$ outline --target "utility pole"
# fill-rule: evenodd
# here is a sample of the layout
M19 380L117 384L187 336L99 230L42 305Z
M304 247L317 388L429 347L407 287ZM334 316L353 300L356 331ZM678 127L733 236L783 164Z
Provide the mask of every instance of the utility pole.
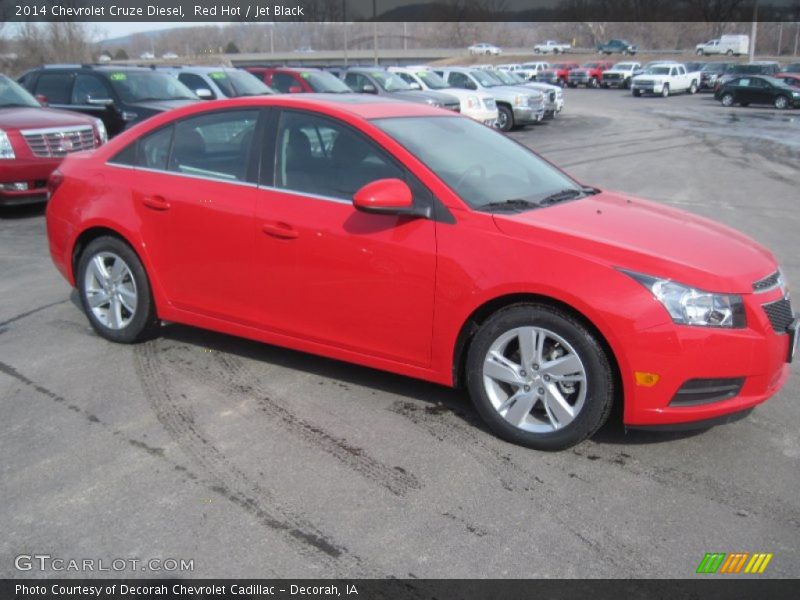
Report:
M407 45L408 37L407 26L407 22L403 22L403 49L406 50L408 49L408 43Z
M781 54L782 41L783 29L783 22L779 22L779 33L778 40L776 56L780 56Z
M346 11L346 0L342 0L342 23L344 34L344 53L343 51L344 66L347 67L348 65L348 27Z
M750 45L749 52L749 61L752 62L754 61L756 43L757 39L757 22L758 0L754 4L753 20L752 20Z
M798 43L800 40L800 23L799 21L796 25L796 33L795 38L793 55L796 56L798 55Z
M378 57L377 32L377 22L376 15L377 17L376 6L376 0L372 0L373 10L373 37L374 59L374 63L376 66L379 64Z

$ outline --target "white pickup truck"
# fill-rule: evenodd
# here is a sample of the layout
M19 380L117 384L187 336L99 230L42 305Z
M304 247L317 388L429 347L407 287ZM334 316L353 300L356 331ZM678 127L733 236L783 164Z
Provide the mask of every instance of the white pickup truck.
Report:
M552 52L553 54L566 53L571 49L571 44L560 43L553 40L548 40L541 44L534 45L534 54L547 54Z
M684 65L679 63L658 63L649 67L642 73L633 77L631 81L631 88L633 96L640 96L644 93L656 94L667 98L671 93L684 92L691 94L696 93L699 87L700 77L699 71L689 73Z

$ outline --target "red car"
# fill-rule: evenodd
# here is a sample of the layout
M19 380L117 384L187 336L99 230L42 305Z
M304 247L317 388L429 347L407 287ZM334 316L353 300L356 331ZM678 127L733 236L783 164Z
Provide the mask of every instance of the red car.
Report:
M613 62L603 61L593 61L585 64L578 68L573 69L568 72L567 80L570 87L575 87L582 85L589 87L596 88L602 80L602 76L603 72L613 67Z
M7 206L43 202L47 195L46 183L48 178L66 154L82 150L94 149L106 141L106 132L101 120L70 112L43 108L37 100L10 78L0 74L0 206Z
M536 81L557 85L564 86L568 85L569 75L571 71L580 67L579 63L571 62L559 63L551 64L549 68L539 72L536 77Z
M282 67L278 68L258 67L252 67L245 70L262 79L265 84L282 93L353 93L351 89L338 78L328 72L311 68L298 68Z
M563 449L593 434L608 417L613 401L622 402L627 427L707 425L739 417L777 392L787 379L798 328L781 273L771 253L740 233L706 219L649 201L583 186L518 143L470 119L428 106L368 97L285 95L196 104L152 118L93 153L69 157L51 178L47 222L50 250L58 270L76 287L91 325L104 338L127 344L157 333L162 320L197 326L453 386L466 385L479 413L498 436L539 449Z
M781 81L785 84L794 87L800 88L800 74L794 73L776 73L773 77Z

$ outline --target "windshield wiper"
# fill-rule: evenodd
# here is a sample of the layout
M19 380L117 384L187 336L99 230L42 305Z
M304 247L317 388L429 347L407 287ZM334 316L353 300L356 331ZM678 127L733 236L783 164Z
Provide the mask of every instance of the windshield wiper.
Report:
M481 210L486 210L490 211L495 210L504 210L515 211L535 208L539 207L539 203L519 198L521 199L513 199L491 202L480 207Z
M590 188L574 189L576 188L567 188L549 195L539 201L539 206L545 206L576 198L590 193L597 193Z

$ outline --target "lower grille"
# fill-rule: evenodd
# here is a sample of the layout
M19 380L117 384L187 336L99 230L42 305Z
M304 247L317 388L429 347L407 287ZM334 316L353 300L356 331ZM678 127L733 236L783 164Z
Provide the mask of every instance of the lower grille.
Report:
M93 128L89 125L69 128L53 129L25 130L21 132L25 140L34 156L43 158L56 157L61 157L69 153L94 149L96 145L96 140Z
M788 326L793 322L793 315L790 301L787 297L780 300L770 303L762 305L774 331L780 334L785 334Z
M732 398L738 395L746 379L742 378L696 379L692 379L685 382L677 392L670 402L670 406L690 406L721 401Z

